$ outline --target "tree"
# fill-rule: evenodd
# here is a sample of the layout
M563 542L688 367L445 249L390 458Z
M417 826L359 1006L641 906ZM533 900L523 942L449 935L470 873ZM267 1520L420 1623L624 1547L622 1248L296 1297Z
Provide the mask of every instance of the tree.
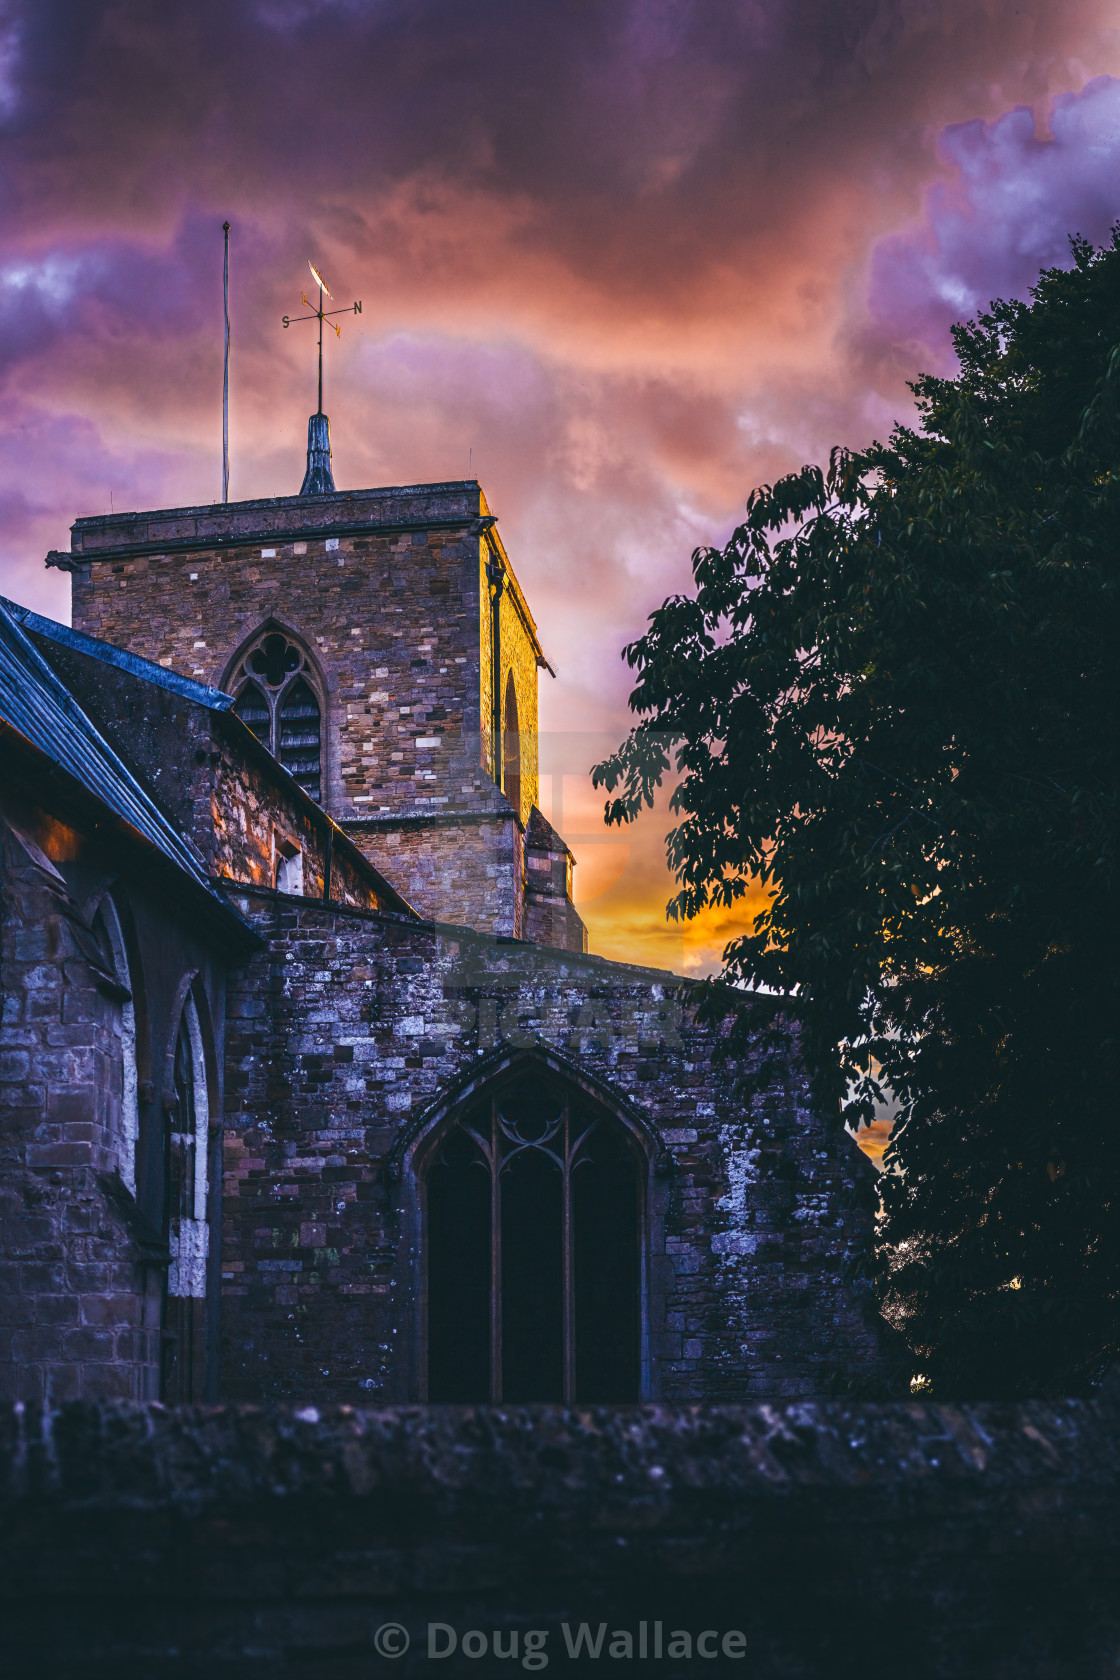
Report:
M1114 862L1117 792L1120 498L1120 227L1102 251L1073 239L1071 269L1044 271L1029 302L1002 301L954 332L960 375L917 380L918 430L897 426L887 445L833 453L827 475L815 466L751 493L746 518L725 547L694 553L695 594L667 599L624 655L638 676L629 704L640 720L616 754L595 769L611 823L633 820L668 771L678 775L668 856L680 887L668 914L687 918L709 903L734 904L753 876L771 895L753 930L726 948L722 983L708 988L705 1007L718 1012L747 984L793 993L818 1094L841 1123L868 1119L882 1080L900 1104L885 1171L876 1273L883 1305L941 1394L1048 1394L1088 1387L1120 1352L1120 1116L1117 1103L1117 939Z

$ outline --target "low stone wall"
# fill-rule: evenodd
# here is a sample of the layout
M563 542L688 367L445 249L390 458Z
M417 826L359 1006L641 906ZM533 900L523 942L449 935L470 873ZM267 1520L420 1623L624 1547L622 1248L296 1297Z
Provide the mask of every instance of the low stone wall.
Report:
M380 1411L71 1405L47 1417L12 1407L0 1413L0 1619L6 1680L328 1680L595 1673L813 1680L1058 1680L1091 1680L1120 1672L1120 1407L1112 1394L1097 1401L963 1406L797 1403L677 1408L399 1408Z

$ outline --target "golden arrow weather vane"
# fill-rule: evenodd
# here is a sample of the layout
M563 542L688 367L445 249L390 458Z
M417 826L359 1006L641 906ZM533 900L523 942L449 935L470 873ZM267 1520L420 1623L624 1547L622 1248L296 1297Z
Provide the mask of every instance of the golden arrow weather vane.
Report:
M318 309L301 291L301 302L312 312L302 317L291 318L286 315L282 317L282 324L285 329L296 322L315 318L319 324L318 347L318 414L323 414L323 328L324 320L341 338L341 329L330 317L352 313L357 315L362 313L362 301L355 301L352 307L330 311L324 310L324 297L333 299L330 288L309 258L308 266L319 289Z

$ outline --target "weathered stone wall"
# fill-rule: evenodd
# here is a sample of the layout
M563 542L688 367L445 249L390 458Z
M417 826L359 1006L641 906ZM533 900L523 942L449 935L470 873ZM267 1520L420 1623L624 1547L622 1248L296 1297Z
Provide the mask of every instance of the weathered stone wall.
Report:
M58 1403L77 1396L145 1399L157 1395L159 1300L119 1205L106 1193L104 1179L119 1169L123 1130L121 1013L113 976L64 880L5 822L0 822L3 877L2 927L3 1047L0 1066L0 1395ZM20 810L24 827L52 841L39 812ZM79 839L66 830L67 851Z
M464 737L478 745L477 593L474 574L480 539L465 535L466 521L459 530L405 530L294 541L279 533L265 543L98 560L74 574L73 619L75 627L219 688L242 647L270 622L295 635L311 654L325 702L325 805L338 820L384 811L431 810L433 798L454 808L473 808L484 781L477 762L463 762Z
M523 828L532 809L539 802L538 709L538 677L537 634L535 624L510 562L495 532L490 543L482 542L479 563L479 598L483 605L479 620L480 685L482 697L483 760L497 785L504 786L504 745L493 741L493 657L492 628L494 609L494 588L486 574L491 563L499 565L503 574L501 594L497 598L499 665L497 692L502 732L505 728L507 682L512 673L518 714L519 732L520 794L517 813Z
M525 938L536 944L580 952L587 951L587 929L571 901L574 860L569 848L537 808L532 808L525 834Z
M223 962L185 904L169 904L141 857L109 846L92 812L67 811L67 821L43 809L10 760L5 765L2 926L3 1049L0 1060L0 1393L58 1401L75 1395L146 1398L158 1393L160 1299L169 1256L164 1218L163 1108L169 1099L173 1048L188 985L197 997L210 1062L208 1089L215 1124L222 1108ZM125 974L95 936L93 918L109 901L124 942ZM131 1011L135 1106L126 1125L124 1006ZM205 1350L199 1349L197 1393L205 1393ZM216 1368L216 1340L211 1347L211 1379Z
M230 981L223 1291L224 1394L244 1398L408 1399L420 1393L416 1323L419 1239L410 1219L407 1140L460 1084L523 1054L590 1080L647 1128L659 1158L652 1182L650 1277L653 1393L680 1400L819 1393L836 1379L873 1378L884 1368L877 1322L858 1286L843 1282L845 1264L868 1238L873 1172L849 1137L830 1132L813 1111L794 1047L786 1076L746 1109L731 1087L738 1067L713 1062L716 1040L675 1000L673 976L469 933L233 893L269 941L269 950Z
M340 830L331 831L329 822L311 800L281 774L270 754L230 714L211 714L211 747L198 778L209 809L198 827L214 876L277 887L279 860L285 848L297 847L302 861L302 895L321 899L325 890L332 901L366 908L395 907L397 898L373 877L365 858Z
M408 903L422 915L500 935L524 937L524 881L522 835L509 807L481 816L454 816L397 820L348 828L349 833L384 876L395 884Z
M46 1421L33 1412L0 1411L0 1598L5 1674L19 1680L322 1680L588 1673L792 1680L1112 1680L1120 1651L1120 1415L1112 1396L1094 1402L965 1406L778 1403L748 1407L549 1408L253 1411L70 1407Z
M312 654L327 693L329 754L326 806L338 820L386 813L476 809L479 795L494 791L480 764L480 726L484 723L479 664L479 554L488 547L477 528L486 506L476 484L331 497L234 504L219 544L201 527L194 538L167 535L201 523L148 515L76 523L74 549L89 559L72 574L74 627L218 687L240 649L270 621L296 634ZM315 503L317 534L305 531L309 499Z
M327 686L336 759L330 770L327 804L335 816L364 814L350 807L354 796L379 791L378 806L412 806L416 764L404 775L392 755L401 739L413 759L416 737L425 735L408 709L401 730L400 707L438 710L441 700L458 695L457 716L433 719L433 733L462 732L462 704L475 696L467 734L479 735L476 650L478 534L466 535L479 517L480 492L465 485L417 490L240 503L221 510L177 510L173 518L150 514L76 522L73 549L91 558L73 574L74 626L218 687L238 652L271 619L297 634L309 649Z

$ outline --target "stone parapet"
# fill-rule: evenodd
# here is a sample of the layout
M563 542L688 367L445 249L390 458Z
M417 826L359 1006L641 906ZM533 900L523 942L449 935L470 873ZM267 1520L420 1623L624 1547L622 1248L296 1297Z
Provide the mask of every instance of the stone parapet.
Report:
M264 498L235 502L87 517L76 520L71 529L71 558L82 561L111 554L168 553L180 548L209 547L229 542L240 544L281 534L309 538L321 534L360 533L370 528L406 530L477 522L487 511L476 480L344 491L312 496Z
M1115 1581L1120 1560L1120 1416L1112 1395L1094 1401L985 1405L795 1403L740 1406L599 1408L181 1409L73 1404L46 1418L33 1408L0 1409L0 1597L6 1674L14 1680L163 1680L336 1680L525 1672L745 1676L753 1680L1100 1680L1115 1673L1120 1617ZM667 1656L675 1634L688 1634L689 1655Z

